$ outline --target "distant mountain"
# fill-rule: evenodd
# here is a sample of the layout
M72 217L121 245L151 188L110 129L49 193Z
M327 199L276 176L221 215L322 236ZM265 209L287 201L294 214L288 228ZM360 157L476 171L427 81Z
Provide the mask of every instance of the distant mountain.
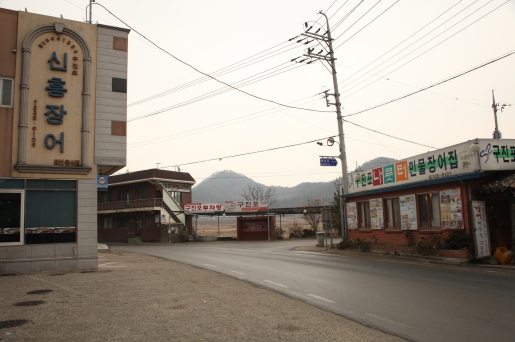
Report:
M216 203L228 200L235 200L242 199L242 190L247 188L248 184L255 185L266 186L253 180L245 175L228 170L224 170L213 174L192 188L192 202ZM277 202L273 207L295 207L304 205L308 199L327 199L329 202L332 198L335 190L332 180L328 182L309 182L301 183L293 187L276 187L276 192ZM380 157L362 164L361 169L365 169L382 166L395 161L395 159ZM349 171L355 171L350 168Z

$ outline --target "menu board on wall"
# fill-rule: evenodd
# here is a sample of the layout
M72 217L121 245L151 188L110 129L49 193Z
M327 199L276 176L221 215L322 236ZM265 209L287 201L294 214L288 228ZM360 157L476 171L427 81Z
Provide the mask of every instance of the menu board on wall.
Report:
M417 230L418 228L417 221L416 208L415 195L408 195L399 197L401 218L401 230Z
M485 205L485 201L472 201L473 220L474 236L474 241L476 253L476 258L482 258L490 256L490 246L488 237Z
M440 204L441 218L442 224L444 229L459 229L463 228L462 209L462 205L461 192L460 188L452 188L444 191L440 191Z
M376 199L372 199L368 202L370 202L370 207L371 227L373 229L384 229L384 220L383 211L382 200L383 199L380 198Z
M357 210L356 203L347 203L346 206L347 216L347 220L348 230L355 230L358 228L357 219Z

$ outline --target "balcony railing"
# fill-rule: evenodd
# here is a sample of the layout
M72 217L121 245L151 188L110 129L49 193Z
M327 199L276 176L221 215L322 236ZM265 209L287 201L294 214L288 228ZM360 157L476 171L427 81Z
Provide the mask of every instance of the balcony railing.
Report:
M157 198L151 198L149 199L142 199L125 201L98 203L98 211L115 210L132 209L156 207L163 208L163 199Z

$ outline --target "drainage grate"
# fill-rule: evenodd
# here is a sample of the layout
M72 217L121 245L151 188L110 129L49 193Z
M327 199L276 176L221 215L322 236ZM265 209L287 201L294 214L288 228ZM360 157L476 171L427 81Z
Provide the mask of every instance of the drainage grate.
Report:
M26 294L44 294L52 292L53 290L48 289L45 289L41 290L36 290L27 292Z
M45 303L45 301L28 301L24 302L19 302L12 305L14 306L35 306L40 305Z
M14 319L16 320L12 320L0 321L0 329L7 329L16 327L21 326L30 322L29 320L21 319Z

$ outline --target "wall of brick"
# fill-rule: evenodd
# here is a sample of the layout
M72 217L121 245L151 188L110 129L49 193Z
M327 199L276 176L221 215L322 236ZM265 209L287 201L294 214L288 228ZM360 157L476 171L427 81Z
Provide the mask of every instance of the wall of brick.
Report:
M349 238L354 240L358 238L366 240L371 243L384 244L398 246L405 246L414 245L422 235L426 238L430 238L430 234L441 233L443 239L447 238L450 231L439 228L420 228L420 220L417 216L419 230L406 231L399 228L373 229L367 229L361 228L357 230L349 230ZM458 188L461 190L463 222L464 229L467 234L471 234L470 203L468 197L468 193L467 184L458 181L441 184L424 186L408 189L387 192L378 194L364 195L347 199L347 203L366 201L371 199L380 198L384 199L406 195L421 194L432 192L437 192L453 188ZM489 179L486 177L472 182L467 181L471 186L471 191ZM383 212L385 211L383 205Z

